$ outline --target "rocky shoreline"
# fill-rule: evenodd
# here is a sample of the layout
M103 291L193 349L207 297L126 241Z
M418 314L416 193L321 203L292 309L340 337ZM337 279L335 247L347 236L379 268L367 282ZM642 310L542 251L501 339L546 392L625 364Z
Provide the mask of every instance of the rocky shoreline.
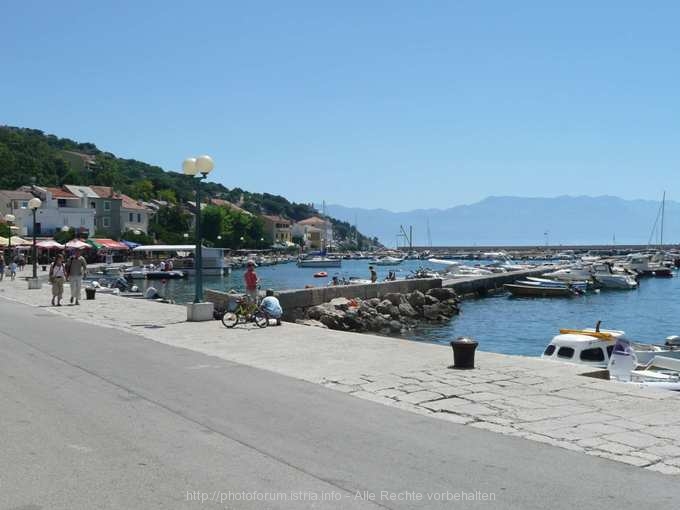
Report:
M375 332L393 334L414 328L421 322L443 322L458 314L460 301L455 291L448 288L433 288L424 293L418 290L408 293L388 293L379 298L364 299L339 297L325 303L307 308L305 319L296 320L297 323L337 330L360 332Z

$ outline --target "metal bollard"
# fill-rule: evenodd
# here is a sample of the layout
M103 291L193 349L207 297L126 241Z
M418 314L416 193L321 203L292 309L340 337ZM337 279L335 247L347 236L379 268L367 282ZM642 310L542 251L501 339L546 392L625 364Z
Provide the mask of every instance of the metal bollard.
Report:
M453 350L454 365L448 368L463 369L474 369L474 363L475 351L478 345L478 342L471 338L465 337L460 337L450 342Z

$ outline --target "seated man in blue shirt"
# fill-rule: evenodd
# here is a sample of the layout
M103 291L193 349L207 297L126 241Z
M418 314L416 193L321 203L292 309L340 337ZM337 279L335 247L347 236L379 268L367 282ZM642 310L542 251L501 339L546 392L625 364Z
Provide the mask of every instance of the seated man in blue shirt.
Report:
M274 295L274 291L271 289L267 289L266 293L266 297L262 300L261 305L262 309L267 313L269 317L276 319L276 324L281 325L282 308L280 304L278 299Z

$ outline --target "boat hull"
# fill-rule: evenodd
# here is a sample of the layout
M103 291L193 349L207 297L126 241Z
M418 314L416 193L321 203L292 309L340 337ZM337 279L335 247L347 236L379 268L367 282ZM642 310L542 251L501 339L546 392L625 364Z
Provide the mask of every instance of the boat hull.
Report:
M534 286L511 284L505 284L504 288L510 292L513 296L522 297L574 297L576 294L572 289L559 287L550 287Z
M297 266L303 268L307 267L314 268L320 268L341 267L341 259L322 259L324 260L316 259L310 260L298 260Z

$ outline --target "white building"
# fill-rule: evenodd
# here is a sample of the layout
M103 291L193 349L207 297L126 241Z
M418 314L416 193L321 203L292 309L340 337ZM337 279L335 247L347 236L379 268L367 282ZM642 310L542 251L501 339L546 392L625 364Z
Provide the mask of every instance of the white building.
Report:
M77 196L65 189L59 188L32 186L22 187L19 191L27 192L41 199L42 204L36 213L36 234L40 236L51 236L64 227L74 228L80 234L89 235L94 233L95 225L95 210L89 207L87 196ZM13 212L16 217L16 223L20 228L20 235L33 235L33 221L31 209L22 208Z

